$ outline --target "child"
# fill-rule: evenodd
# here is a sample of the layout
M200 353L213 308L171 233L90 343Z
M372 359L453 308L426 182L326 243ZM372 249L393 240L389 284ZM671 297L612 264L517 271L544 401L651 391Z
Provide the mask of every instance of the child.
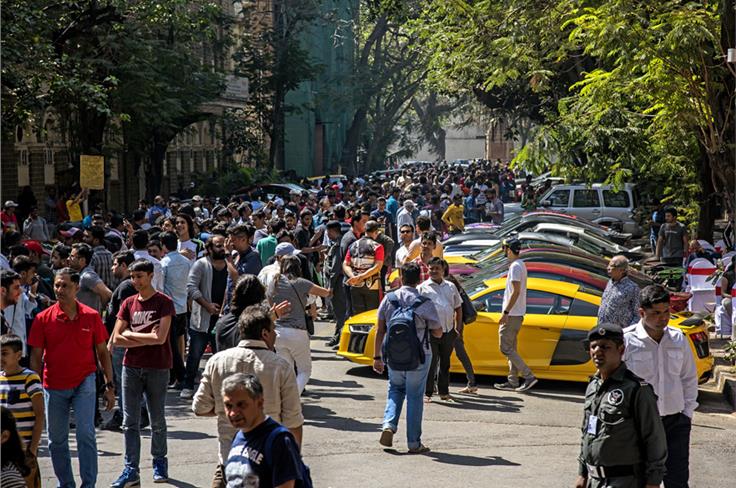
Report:
M20 437L16 428L16 423L12 413L6 407L0 407L1 443L1 448L2 468L0 476L0 485L4 488L26 488L26 483L23 476L30 474L30 470L26 463L26 458Z
M36 458L39 444L45 421L43 390L38 374L31 370L23 367L19 364L22 354L22 342L19 336L9 334L0 336L0 404L11 412L17 424L18 433L29 458L28 464L31 470L28 481L28 487L40 486L40 475Z

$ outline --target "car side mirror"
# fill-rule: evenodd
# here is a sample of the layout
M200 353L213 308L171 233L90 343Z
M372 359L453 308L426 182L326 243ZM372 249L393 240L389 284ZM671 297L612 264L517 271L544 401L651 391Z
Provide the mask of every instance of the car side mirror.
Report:
M541 206L546 207L550 207L551 205L551 201L549 200L542 200L540 203Z

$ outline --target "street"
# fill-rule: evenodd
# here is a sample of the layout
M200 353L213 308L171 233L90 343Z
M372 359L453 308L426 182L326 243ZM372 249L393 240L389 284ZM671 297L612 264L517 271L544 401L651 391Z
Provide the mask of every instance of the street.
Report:
M305 424L303 452L316 487L460 486L572 487L576 476L584 384L542 381L528 394L493 390L490 385L497 378L479 377L480 394L476 396L456 396L457 403L436 402L425 406L422 441L432 449L427 455L407 455L403 418L394 441L395 449L385 450L377 444L386 394L386 382L365 367L358 367L338 357L323 345L333 324L317 323L313 341L313 373L303 398ZM690 452L691 488L731 487L736 476L736 418L719 395L701 392L700 406L694 418ZM190 403L169 392L167 412L170 486L209 487L217 460L217 444L214 418L196 418L190 411ZM99 467L98 486L108 486L122 471L124 445L122 432L98 432ZM146 429L143 436L141 459L142 486L151 486L150 430ZM56 486L44 438L39 458L44 486ZM463 376L453 375L451 394L465 384ZM76 455L72 436L72 457Z

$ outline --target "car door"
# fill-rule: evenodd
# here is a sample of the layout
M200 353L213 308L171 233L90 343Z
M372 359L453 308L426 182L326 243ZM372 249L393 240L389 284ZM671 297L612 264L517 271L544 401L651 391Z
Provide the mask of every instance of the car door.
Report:
M629 192L623 188L619 193L611 189L602 189L603 203L603 216L617 221L626 222L631 220L631 214L633 207Z
M573 190L572 203L572 208L571 213L577 216L587 219L591 221L595 221L601 217L602 213L601 204L598 189L594 188L576 188Z
M560 332L565 326L571 301L568 297L544 291L531 289L527 291L527 311L518 338L518 351L530 368L536 371L546 370L549 366ZM474 305L478 313L478 319L464 328L465 347L477 373L505 376L508 372L508 362L506 357L501 354L500 350L498 330L502 309L504 289L498 289L475 298ZM455 372L463 372L462 366L453 354L451 370Z
M549 204L548 208L557 212L566 213L568 209L570 202L570 189L566 188L559 188L552 191L544 200L548 200Z

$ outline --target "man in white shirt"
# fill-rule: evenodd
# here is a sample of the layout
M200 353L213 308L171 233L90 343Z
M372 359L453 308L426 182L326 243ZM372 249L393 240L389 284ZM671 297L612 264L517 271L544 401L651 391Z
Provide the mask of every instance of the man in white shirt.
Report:
M417 288L421 296L427 297L436 307L442 328L442 337L430 337L432 352L431 363L425 389L425 401L430 402L434 392L435 374L439 362L439 372L437 376L437 388L441 401L453 401L449 393L449 381L450 359L458 329L462 323L462 300L458 291L454 284L444 279L444 273L446 261L438 257L433 257L428 261L430 278L422 283Z
M523 262L518 259L521 248L521 242L515 238L503 240L503 249L510 264L503 301L502 315L499 321L499 342L501 351L508 359L510 369L507 382L494 384L495 389L523 392L528 390L535 385L538 381L517 351L517 341L526 311L527 279L527 271ZM519 376L524 377L524 383L520 385Z
M399 230L399 246L396 251L395 256L395 268L399 269L409 260L407 260L410 250L410 246L412 243L414 235L414 227L410 224L403 224Z
M154 269L154 273L151 285L158 291L164 293L164 281L163 272L160 261L149 254L148 249L149 237L147 231L141 229L134 231L132 239L135 259L144 259L153 263Z
M640 298L640 322L627 328L624 335L625 347L624 360L629 369L652 386L658 398L657 402L667 438L667 450L666 473L664 477L664 488L688 487L689 473L689 445L692 416L697 405L698 385L697 370L687 337L680 330L667 326L670 316L669 305L670 299L668 291L659 285L651 285L642 290Z

